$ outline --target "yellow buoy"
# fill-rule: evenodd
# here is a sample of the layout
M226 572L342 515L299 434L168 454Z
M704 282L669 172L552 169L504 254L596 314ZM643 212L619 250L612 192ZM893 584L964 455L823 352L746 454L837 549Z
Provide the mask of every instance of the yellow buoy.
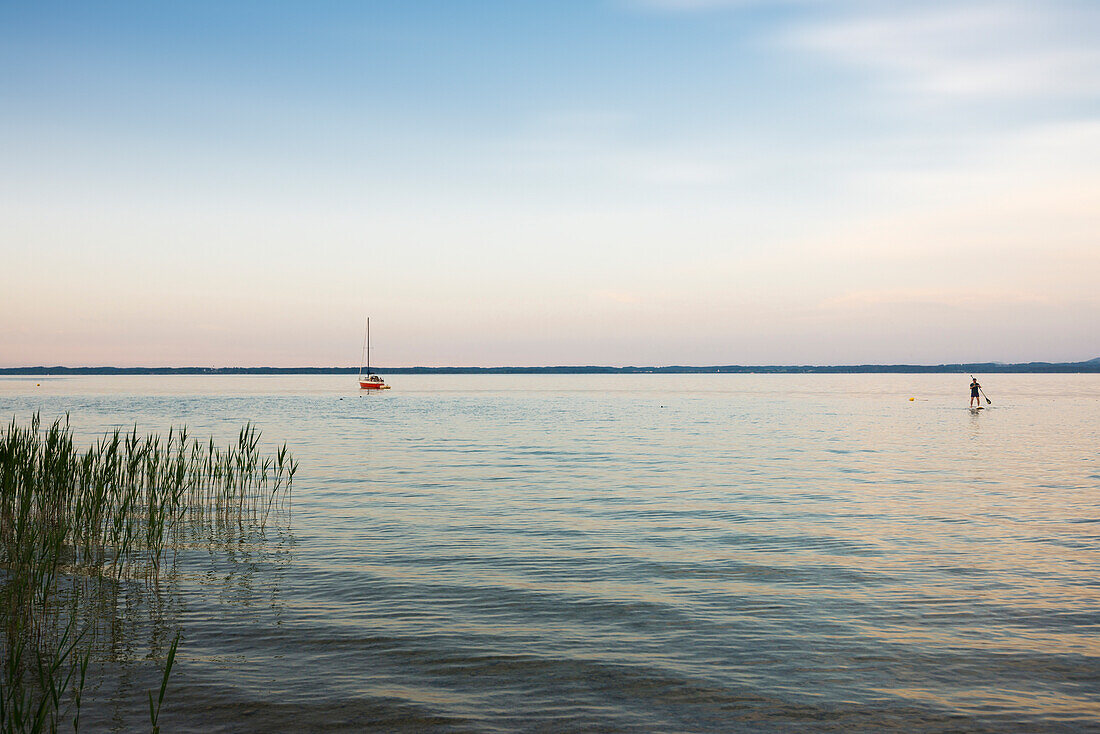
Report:
M913 401L916 399L912 397L908 399L910 400L908 401Z

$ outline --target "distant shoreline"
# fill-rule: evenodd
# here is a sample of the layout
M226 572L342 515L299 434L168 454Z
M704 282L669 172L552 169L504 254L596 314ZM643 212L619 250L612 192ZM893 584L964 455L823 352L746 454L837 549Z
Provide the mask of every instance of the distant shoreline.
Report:
M907 373L1100 373L1100 358L1079 362L973 363L926 365L899 364L825 365L747 365L619 367L607 366L481 367L419 367L374 368L375 373L391 375L428 374L702 374L711 373L738 374L784 374ZM354 374L360 372L358 367L93 367L32 366L0 368L0 375L273 375Z

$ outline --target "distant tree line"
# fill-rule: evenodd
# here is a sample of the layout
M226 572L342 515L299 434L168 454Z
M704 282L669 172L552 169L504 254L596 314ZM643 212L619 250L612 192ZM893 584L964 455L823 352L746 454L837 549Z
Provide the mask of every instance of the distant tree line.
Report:
M929 365L896 364L824 365L726 365L704 366L675 365L667 366L553 366L531 367L416 367L373 368L377 373L386 374L689 374L717 373L774 374L915 373L1100 373L1100 358L1082 362L960 363ZM359 372L359 367L92 367L33 366L0 368L0 375L177 375L200 374L227 375L335 374L353 374Z

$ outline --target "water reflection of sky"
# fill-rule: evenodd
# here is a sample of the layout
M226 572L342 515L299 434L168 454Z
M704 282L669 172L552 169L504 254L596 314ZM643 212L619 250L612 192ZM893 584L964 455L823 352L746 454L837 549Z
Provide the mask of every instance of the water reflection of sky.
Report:
M782 729L839 720L856 729L1051 728L1100 724L1093 694L1100 646L1094 639L1100 566L1099 514L1100 375L997 375L984 380L994 406L976 416L966 411L968 375L641 375L637 376L394 376L387 395L361 397L346 376L68 378L47 383L0 382L0 410L9 415L69 413L84 437L119 423L150 431L186 421L194 434L233 438L244 419L257 422L271 446L287 440L299 460L290 533L212 560L197 549L180 557L179 624L184 630L174 704L164 719L184 729L203 719L248 728L328 721L378 730L572 728L728 730L730 723Z

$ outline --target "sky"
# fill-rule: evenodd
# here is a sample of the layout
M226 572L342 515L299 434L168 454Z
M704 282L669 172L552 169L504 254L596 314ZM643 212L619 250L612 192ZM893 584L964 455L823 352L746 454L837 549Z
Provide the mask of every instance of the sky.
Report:
M346 366L360 363L364 317L371 316L372 364L385 366L809 364L1073 361L1100 357L1100 3L1090 0L770 0L525 0L342 2L0 3L0 366Z

